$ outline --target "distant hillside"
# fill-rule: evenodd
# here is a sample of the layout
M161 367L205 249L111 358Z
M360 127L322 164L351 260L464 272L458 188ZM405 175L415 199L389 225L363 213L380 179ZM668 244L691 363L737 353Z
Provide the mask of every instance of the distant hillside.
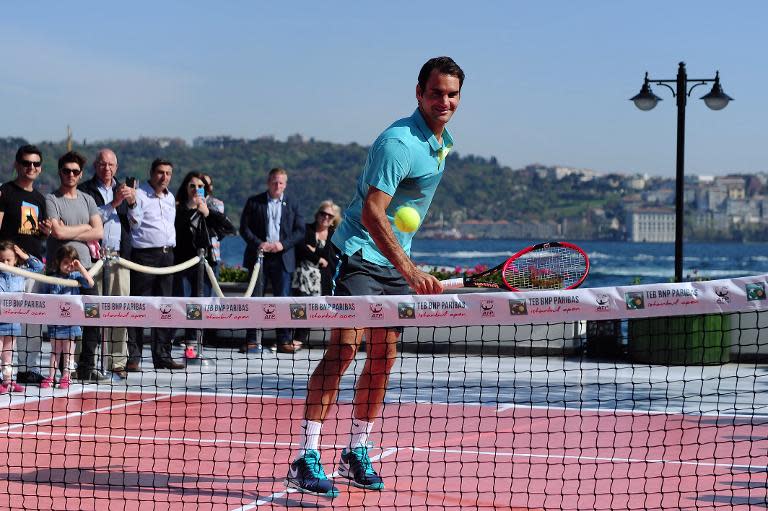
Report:
M304 139L296 134L284 142L269 138L237 141L224 147L191 147L179 139L116 140L74 145L74 149L84 154L89 160L86 176L92 175L90 164L97 151L104 146L114 149L120 161L119 177L123 179L130 174L145 179L151 161L158 156L174 161L175 171L172 187L174 194L183 174L193 170L207 172L215 178L215 194L225 201L229 215L236 223L246 198L264 190L266 173L271 167L282 166L289 171L288 190L304 204L303 211L308 219L320 201L330 198L344 206L348 202L358 174L365 160L367 148L356 144L343 145ZM577 175L557 181L541 177L534 169L513 169L500 166L495 159L455 153L449 154L446 173L426 223L442 218L450 225L467 220L541 221L571 219L570 225L586 224L589 211L599 209L611 216L620 214L620 193L614 189L580 183ZM37 143L44 154L44 173L41 179L42 188L49 190L57 185L56 159L65 152L65 143ZM12 163L16 148L27 141L17 138L0 139L0 161L3 181L13 179Z

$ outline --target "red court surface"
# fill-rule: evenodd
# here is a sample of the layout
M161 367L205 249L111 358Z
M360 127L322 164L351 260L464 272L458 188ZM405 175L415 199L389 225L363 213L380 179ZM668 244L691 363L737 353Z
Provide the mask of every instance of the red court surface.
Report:
M289 459L293 456L303 401L255 396L90 392L26 402L0 411L0 464L7 473L0 477L0 509L47 510L230 510L303 508L444 510L473 509L745 509L766 506L766 466L768 462L768 422L745 417L723 416L691 416L603 411L567 411L560 409L431 404L388 404L372 439L381 444L370 452L388 487L383 492L366 491L339 484L341 495L333 500L287 491L283 483ZM351 406L345 403L334 410L323 431L323 460L330 476L345 438Z

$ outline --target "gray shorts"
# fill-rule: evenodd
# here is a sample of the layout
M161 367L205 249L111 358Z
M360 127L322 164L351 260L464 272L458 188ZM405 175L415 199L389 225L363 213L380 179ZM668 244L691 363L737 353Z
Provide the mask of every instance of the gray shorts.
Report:
M404 278L395 268L383 267L368 261L363 260L361 250L350 256L342 254L339 260L334 281L334 296L396 295L409 295L413 292Z

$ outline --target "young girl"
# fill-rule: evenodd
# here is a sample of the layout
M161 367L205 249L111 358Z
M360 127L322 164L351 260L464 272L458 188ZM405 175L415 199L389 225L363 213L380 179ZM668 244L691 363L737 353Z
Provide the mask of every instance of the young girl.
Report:
M4 394L10 391L21 392L25 388L13 380L13 370L12 361L16 338L21 332L21 323L0 323L0 337L2 341L2 351L0 358L2 365L2 383L0 383L0 394ZM26 263L27 269L36 272L40 272L44 269L42 263L35 257L27 254L12 241L0 241L0 262L10 266L16 266L20 263ZM6 271L0 271L0 292L25 292L26 278Z
M58 361L62 358L61 372L62 376L59 382L59 388L64 389L68 388L70 384L69 367L71 357L74 351L75 338L82 336L82 326L66 326L48 325L48 332L52 345L49 376L40 383L40 388L49 388L53 385ZM54 267L57 271L54 276L67 279L77 280L82 287L89 288L94 285L94 281L80 262L77 250L73 246L63 245L57 251L55 256ZM66 286L58 284L45 284L42 291L46 294L69 295L79 295L79 288Z

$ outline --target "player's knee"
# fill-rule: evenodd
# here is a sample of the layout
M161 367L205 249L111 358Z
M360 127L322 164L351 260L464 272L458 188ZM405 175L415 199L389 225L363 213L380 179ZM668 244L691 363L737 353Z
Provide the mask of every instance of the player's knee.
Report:
M343 371L347 369L350 364L354 359L357 352L357 346L346 344L336 344L327 349L324 359L327 364L336 365Z

